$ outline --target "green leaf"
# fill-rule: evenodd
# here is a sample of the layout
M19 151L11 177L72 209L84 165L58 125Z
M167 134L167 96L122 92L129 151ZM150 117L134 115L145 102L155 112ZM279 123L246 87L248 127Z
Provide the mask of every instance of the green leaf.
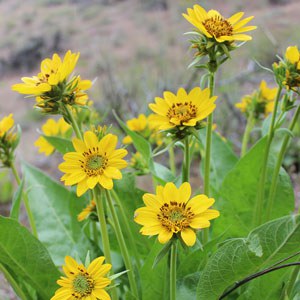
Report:
M23 167L28 189L28 196L30 205L36 224L39 239L46 247L56 265L63 265L65 256L69 255L74 257L79 256L83 262L89 249L91 251L95 249L83 232L82 224L77 221L77 215L82 210L85 205L84 197L78 198L75 194L56 182L46 175L32 166L24 163Z
M142 291L142 300L165 299L169 299L169 285L165 283L168 282L168 275L167 256L152 270L152 266L155 258L160 251L163 246L156 240L151 250L148 254L148 256L143 266L140 271Z
M54 295L55 291L58 287L56 281L60 276L60 274L53 263L45 247L35 238L32 235L27 229L14 220L9 218L0 217L0 262L5 266L7 266L24 281L29 283L37 292L39 296L39 299L48 300Z
M12 206L10 214L10 217L13 219L18 220L19 218L20 207L22 198L23 189L24 183L24 181L23 178L15 193L14 194L12 202Z
M155 178L158 182L160 184L164 185L168 182L174 182L176 179L172 172L171 173L170 169L161 164L154 162L154 167L152 171L152 173Z
M262 155L265 149L266 143L266 137L264 137L243 157L227 175L223 182L220 192L221 197L216 202L216 207L220 210L221 214L219 218L214 223L214 232L219 234L227 229L227 236L234 237L242 236L248 233L253 227L253 217L257 194L257 190L260 178L262 163ZM281 217L288 214L294 210L294 191L289 177L285 170L281 169L279 175L276 195L274 200L274 204L271 217L273 219ZM276 152L272 148L268 163L265 190L265 200L267 198L270 187L271 180L276 161ZM265 209L263 212L263 220L266 216Z
M250 232L247 238L232 239L227 242L217 250L215 254L210 258L200 277L197 292L197 300L216 300L223 294L225 290L233 285L237 281L239 281L252 274L264 269L293 254L299 251L300 231L300 216L296 217L288 216L264 224ZM259 299L266 299L264 298L256 298Z
M152 269L154 269L159 263L169 252L172 246L173 242L171 239L167 244L164 245L164 246L159 252L155 258L152 266Z
M238 159L229 145L219 134L213 132L212 137L212 141L211 164L211 175L210 187L214 196L216 197L225 177L228 173L235 165L237 163ZM205 130L199 130L199 138L204 149L205 148L206 134ZM204 169L204 162L202 166Z
M58 151L63 154L67 153L68 152L73 152L74 150L74 148L72 142L69 140L64 138L53 136L49 136L43 135L44 138Z

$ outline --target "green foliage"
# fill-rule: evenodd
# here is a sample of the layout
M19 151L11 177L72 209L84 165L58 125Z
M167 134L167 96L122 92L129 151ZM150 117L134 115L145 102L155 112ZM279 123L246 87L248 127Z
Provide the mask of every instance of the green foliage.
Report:
M0 263L4 265L4 267L8 266L12 273L16 276L15 280L28 283L35 289L38 295L38 299L45 300L49 300L53 295L57 288L56 281L60 276L60 275L49 255L45 247L38 240L34 238L28 230L13 219L5 218L0 216Z
M78 198L75 193L68 190L35 168L27 164L23 166L26 180L29 202L36 224L39 239L46 247L56 265L63 265L65 256L68 255L75 257L79 257L83 262L88 250L94 250L93 246L84 233L82 226L77 220L77 216L84 206L83 198Z
M20 209L24 184L24 180L23 179L18 187L18 188L14 194L10 216L13 219L17 220L19 219Z
M264 224L250 232L247 238L242 238L229 240L216 251L209 260L200 277L197 292L197 300L215 300L219 298L226 289L232 285L237 281L258 271L271 266L281 260L299 251L300 229L300 217L292 217L288 216ZM272 283L268 288L269 290L278 289L278 285ZM256 299L252 297L248 299Z
M55 136L49 136L43 135L43 136L56 150L62 154L64 154L68 152L72 152L75 151L73 145L71 141L67 139Z
M221 217L214 223L214 229L216 233L222 233L225 229L227 236L238 237L245 235L253 228L253 214L256 203L256 197L262 164L262 154L265 148L266 142L266 137L258 142L234 167L227 175L224 180L220 192L222 199L218 199L216 205L221 212ZM282 169L280 169L277 191L272 212L272 219L286 215L292 212L294 208L294 194L292 185L288 174ZM266 195L265 199L267 199L268 192L270 185L272 174L276 160L276 153L272 152L269 158L267 173L267 179L265 187ZM263 219L265 216L265 211L263 211Z

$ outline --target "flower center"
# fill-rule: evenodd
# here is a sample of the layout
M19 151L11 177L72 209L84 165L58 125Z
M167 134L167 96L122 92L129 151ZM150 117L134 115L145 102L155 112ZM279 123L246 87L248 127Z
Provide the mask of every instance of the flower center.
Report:
M97 170L101 168L102 168L104 160L105 159L101 156L99 155L96 155L89 157L86 164L87 167L92 170Z
M225 19L220 16L215 16L208 19L207 19L203 22L202 23L208 32L215 37L218 38L222 36L232 36L233 32L233 28L231 24Z
M163 226L167 228L169 230L176 233L188 227L194 215L195 214L190 211L190 208L186 208L186 203L171 201L169 205L169 203L164 203L164 205L160 208L160 212L157 216L162 225Z
M98 147L95 147L88 149L88 151L82 153L85 158L85 160L80 160L81 166L81 167L86 174L90 177L100 175L102 175L104 171L108 164L108 160L104 152L104 156L99 154L99 149Z
M72 283L73 284L73 288L76 293L79 293L80 297L82 297L87 296L91 294L94 287L94 280L87 274L78 274L74 279Z
M191 102L179 103L174 103L173 102L172 107L170 107L167 113L167 117L170 119L174 118L180 121L180 123L182 126L184 122L187 122L197 116L197 107L190 101Z

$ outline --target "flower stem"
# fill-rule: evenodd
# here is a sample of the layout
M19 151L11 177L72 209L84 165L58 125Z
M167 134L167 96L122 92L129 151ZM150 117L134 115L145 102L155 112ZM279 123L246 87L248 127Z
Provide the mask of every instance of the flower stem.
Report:
M111 254L110 247L109 239L106 221L105 216L103 201L102 196L101 198L102 190L103 189L96 188L94 189L93 190L93 197L96 203L98 217L100 225L102 241L104 255L107 263L112 264ZM118 300L117 291L115 286L111 290L111 295L113 300ZM112 285L113 287L113 283L112 281Z
M122 232L119 222L117 214L109 191L105 189L106 197L110 211L113 221L116 235L124 261L126 269L129 270L128 275L129 282L133 296L137 299L139 299L138 295L138 291L136 283L136 279L135 279L133 266L131 260Z
M82 140L83 138L82 139L82 134L77 122L74 117L73 113L72 112L68 106L69 105L65 105L65 109L68 116L71 122L71 124L77 138Z
M269 158L270 149L274 134L274 126L276 118L277 110L280 97L282 89L281 85L278 89L275 101L274 108L268 134L267 137L267 143L264 152L264 156L262 162L263 163L262 168L260 174L261 174L259 183L257 196L256 207L254 217L254 225L258 226L259 225L261 224L262 220L262 210L264 202L265 190L265 186L267 170L268 156Z
M95 244L99 245L98 233L97 228L97 223L96 221L92 221L92 226L93 236Z
M171 247L171 251L170 268L170 300L176 300L176 269L177 251L177 241L174 241Z
M291 138L291 136L287 134L286 135L282 143L279 154L278 155L275 167L272 177L271 185L267 204L266 217L266 221L270 220L272 210L276 191L278 179L278 176L283 159L289 142ZM300 106L298 106L296 111L293 117L288 129L291 131L293 130L296 124L300 111Z
M210 194L210 171L211 149L212 133L213 117L213 113L211 113L208 117L207 121L206 140L204 168L204 194L208 196L209 198ZM211 98L214 94L215 76L215 72L210 72L209 89L210 87L210 96ZM207 228L202 231L202 244L206 244L208 240L209 230Z
M255 119L253 117L253 112L250 112L250 114L247 120L247 123L243 137L242 144L241 153L241 157L243 157L246 153L250 135L251 132L255 123Z
M31 210L30 207L27 194L26 192L23 192L22 195L23 200L27 214L30 226L32 230L32 234L37 238L38 238L38 236L36 227L33 215ZM21 180L18 173L14 163L14 161L12 161L10 165L10 167L14 176L16 180L18 185L22 184L21 183Z
M184 159L182 167L182 183L187 182L189 181L190 171L190 149L189 140L190 142L189 136L186 136L184 142Z
M15 280L2 264L0 264L0 270L4 275L6 279L10 284L11 286L14 290L18 297L20 297L21 300L26 300L27 298L23 291Z
M176 176L176 167L175 160L174 149L173 145L171 145L168 151L169 153L169 161L170 169L173 175Z
M141 263L139 257L139 255L134 238L128 222L128 218L127 218L121 202L117 193L113 190L111 190L113 197L119 209L123 220L124 228L126 231L128 237L128 241L136 259L136 263L139 270L141 267Z

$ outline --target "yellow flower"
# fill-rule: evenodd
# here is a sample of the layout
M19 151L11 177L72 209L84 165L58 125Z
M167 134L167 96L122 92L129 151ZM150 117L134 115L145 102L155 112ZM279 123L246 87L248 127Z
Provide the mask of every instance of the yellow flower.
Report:
M147 119L147 117L143 114L141 114L137 117L139 118L134 118L127 121L126 123L129 129L133 131L138 132L140 133L146 129L148 124ZM132 142L132 140L130 136L125 136L123 139L123 144L131 144Z
M80 222L88 218L89 216L92 212L96 212L96 203L93 199L82 211L77 217L77 220Z
M209 198L204 195L199 195L190 199L191 193L191 187L189 183L185 182L178 188L172 183L167 183L164 187L158 186L156 190L156 195L147 193L143 195L143 200L146 206L138 209L135 212L135 222L143 226L140 231L144 235L158 235L159 242L163 244L169 241L174 235L179 234L186 245L193 246L196 241L196 237L195 230L206 228L210 226L209 220L219 217L219 212L208 208L215 202L213 198Z
M208 115L212 113L216 106L214 102L217 98L216 96L210 97L210 92L208 88L203 90L198 87L192 89L189 94L182 88L179 89L176 95L168 91L164 92L164 98L155 97L155 104L149 104L150 109L156 113L151 119L154 125L160 130L165 130L173 128L177 126L196 126L198 121L205 119Z
M300 54L297 46L289 46L286 50L285 56L288 61L292 64L297 64L297 69L300 69Z
M220 43L227 41L247 41L252 39L252 37L242 33L256 29L256 26L248 26L244 27L249 21L253 19L253 15L242 20L241 19L245 13L239 12L227 19L222 16L218 11L214 10L207 11L199 5L194 5L193 9L189 8L187 10L187 14L183 14L184 18L197 28L202 34L208 38L213 39Z
M126 161L122 159L128 152L124 149L115 149L118 141L117 136L110 134L105 135L99 142L96 134L91 131L87 131L84 135L84 142L76 138L73 139L73 145L76 151L67 153L63 157L65 161L59 165L59 169L66 174L62 176L61 180L65 181L65 185L72 185L77 184L77 195L80 196L85 193L89 189L93 189L98 182L104 189L113 189L113 179L121 179L122 177L120 170L126 167L127 165Z
M13 127L14 123L13 114L10 114L10 115L3 118L0 122L0 138L2 137Z
M65 55L63 61L60 58L57 53L53 54L52 59L48 58L44 59L41 64L41 72L37 76L29 77L23 77L22 79L23 83L15 84L12 86L12 90L16 91L22 94L34 95L37 96L47 92L51 91L52 87L57 85L65 80L73 71L75 67L80 54L81 53L73 53L69 50Z
M65 122L63 118L60 118L57 122L53 119L48 119L44 125L42 127L42 131L45 136L57 136L64 137L66 133L71 127L68 123ZM45 153L46 156L48 156L54 152L55 148L42 136L41 136L35 141L34 145L39 148L39 152L41 153Z
M252 114L257 120L262 113L265 116L273 112L274 106L274 101L277 94L278 88L269 88L263 79L260 84L259 90L250 95L247 95L243 97L240 103L234 105L243 113L247 115Z
M74 299L87 300L109 300L111 299L109 295L104 289L111 283L111 280L105 277L111 268L111 264L103 264L105 257L99 257L92 261L88 267L86 267L82 264L78 264L72 257L66 255L65 261L66 265L63 266L63 270L66 276L67 277L62 277L56 283L61 286L56 292L54 296L50 300L70 300Z

